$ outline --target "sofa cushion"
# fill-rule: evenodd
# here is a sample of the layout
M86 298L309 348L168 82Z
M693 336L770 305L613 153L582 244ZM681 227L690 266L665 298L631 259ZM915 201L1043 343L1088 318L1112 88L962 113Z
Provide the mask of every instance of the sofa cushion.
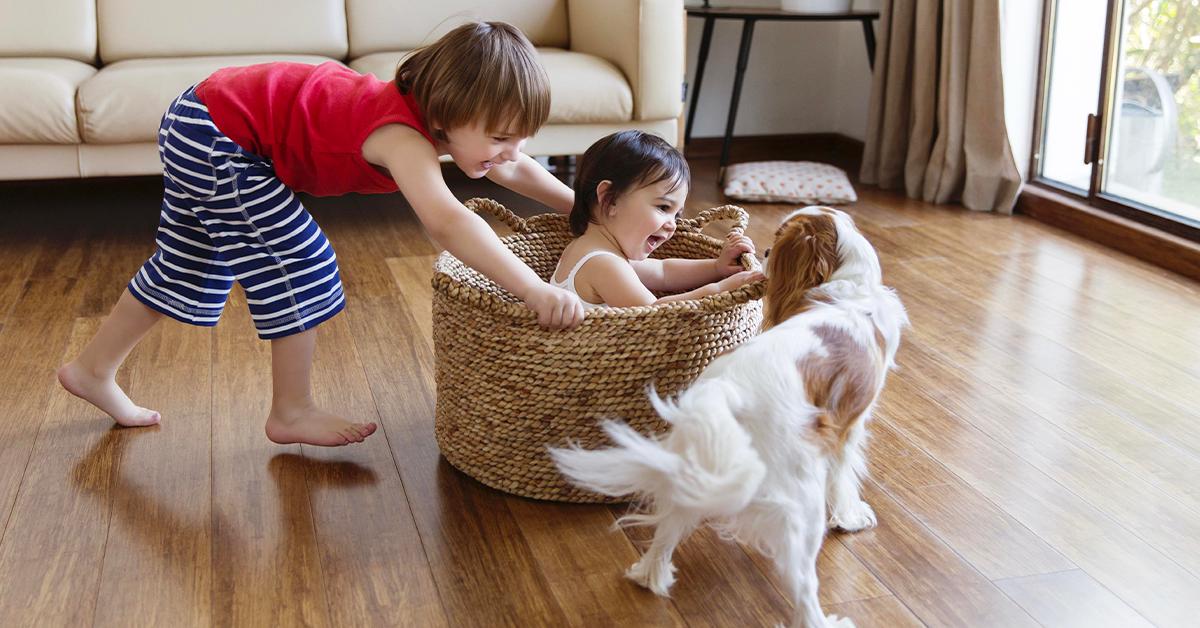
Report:
M283 54L307 54L343 58L347 50L344 4L342 0L209 0L202 2L186 2L179 0L97 0L100 55L104 63L139 58L222 55Z
M614 63L622 72L636 97L633 120L652 120L678 117L682 111L682 87L684 79L686 40L683 23L678 17L683 11L683 0L570 0L568 6L570 17L570 50L594 55ZM768 6L772 2L757 2Z
M539 48L540 59L549 76L552 96L548 124L605 123L629 121L632 115L632 93L622 74L610 63L594 56L551 48ZM393 80L397 65L405 52L386 52L369 55L350 62L350 67L364 73L371 73L384 80Z
M315 64L331 61L326 57L299 55L257 55L128 60L106 66L80 86L78 102L80 127L84 141L94 143L114 143L154 141L160 121L170 103L188 87L201 81L217 69L273 61L291 61Z
M0 0L0 56L23 57L61 57L89 63L95 59L97 46L95 1L91 0L41 0L34 2L27 0Z
M80 137L77 122L75 102L76 91L80 84L97 72L92 66L77 61L65 59L19 59L0 59L0 144L16 144L20 143L73 144L78 142Z
M508 22L521 29L535 46L568 47L568 34L566 0L522 0L518 2L482 2L478 0L441 0L437 2L383 2L379 0L346 0L346 9L351 57L355 58L378 52L415 49L431 43L447 32L471 19L496 20Z

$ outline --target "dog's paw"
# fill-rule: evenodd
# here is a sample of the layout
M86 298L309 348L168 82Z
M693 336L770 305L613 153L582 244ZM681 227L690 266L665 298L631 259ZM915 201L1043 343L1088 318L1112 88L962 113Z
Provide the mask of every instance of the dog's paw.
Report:
M832 512L829 519L829 527L843 530L849 532L857 532L877 525L877 518L871 506L864 501L859 500L856 504Z
M675 578L674 574L675 568L673 564L667 563L665 567L656 561L641 560L633 565L626 571L626 577L660 596L668 597L670 587L674 584Z

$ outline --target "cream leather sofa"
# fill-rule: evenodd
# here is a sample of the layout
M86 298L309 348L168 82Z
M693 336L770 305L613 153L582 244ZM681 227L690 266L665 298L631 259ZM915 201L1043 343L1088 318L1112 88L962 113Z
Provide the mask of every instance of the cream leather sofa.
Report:
M684 47L682 0L213 0L0 0L0 180L90 177L154 174L161 170L154 141L159 119L174 96L220 67L279 60L319 63L333 59L390 80L401 54L429 42L468 18L505 20L521 28L540 51L553 88L550 121L526 147L534 155L579 154L596 139L617 129L638 128L678 141Z

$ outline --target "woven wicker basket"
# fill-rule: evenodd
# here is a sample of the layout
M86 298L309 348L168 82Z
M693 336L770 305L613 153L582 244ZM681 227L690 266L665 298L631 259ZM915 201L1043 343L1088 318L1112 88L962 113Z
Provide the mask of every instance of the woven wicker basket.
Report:
M703 299L642 307L593 310L579 327L568 332L540 329L534 314L517 299L451 255L443 252L435 262L433 308L437 393L435 432L442 454L453 466L488 486L525 497L572 502L603 502L616 500L575 488L563 480L547 455L547 448L572 441L591 449L607 442L597 423L604 418L620 418L643 433L667 429L647 401L647 386L653 383L660 395L673 395L693 381L713 358L755 335L761 325L763 281ZM516 233L501 240L545 281L553 272L562 251L572 239L566 216L549 214L522 219L491 199L472 199L467 207L495 215ZM696 219L679 219L675 235L656 251L654 257L713 258L720 254L722 242L699 231L714 220L733 219L735 232L745 230L747 213L739 207L725 206L701 212ZM747 254L741 261L747 269L758 264Z

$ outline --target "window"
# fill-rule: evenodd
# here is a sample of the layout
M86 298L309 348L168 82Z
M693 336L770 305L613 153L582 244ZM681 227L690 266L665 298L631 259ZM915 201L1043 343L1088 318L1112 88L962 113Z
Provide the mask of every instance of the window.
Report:
M1196 239L1200 237L1200 0L1046 0L1042 84L1033 162L1036 181L1082 197L1095 206Z

